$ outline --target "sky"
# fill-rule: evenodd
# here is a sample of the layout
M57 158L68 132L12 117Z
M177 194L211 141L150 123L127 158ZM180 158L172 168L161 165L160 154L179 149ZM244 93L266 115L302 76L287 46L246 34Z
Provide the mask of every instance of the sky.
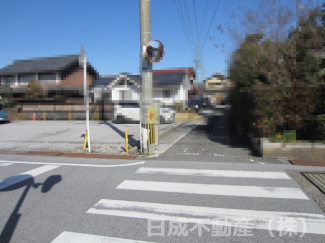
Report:
M1 32L0 45L0 68L11 64L14 60L78 54L83 43L88 62L102 75L116 75L122 72L127 72L133 74L140 74L140 25L139 0L54 0L0 0L0 8L1 12L0 19ZM151 0L151 38L160 40L164 44L165 50L165 57L158 63L154 63L152 69L156 70L183 67L195 67L195 45L188 43L178 11L182 11L187 26L191 23L193 38L193 43L199 40L201 51L199 55L203 70L199 74L199 81L211 76L217 72L227 75L227 71L229 56L235 50L231 37L226 33L221 33L217 29L218 25L227 26L232 23L230 16L233 11L237 11L239 6L252 8L260 1L256 0L243 1L239 0L219 0L206 0ZM184 4L180 8L176 7L175 2ZM187 3L188 15L184 3Z

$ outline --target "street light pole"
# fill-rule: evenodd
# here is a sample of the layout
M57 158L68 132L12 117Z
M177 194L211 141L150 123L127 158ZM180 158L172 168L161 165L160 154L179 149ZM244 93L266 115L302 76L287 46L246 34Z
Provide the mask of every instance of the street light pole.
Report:
M141 122L140 131L142 134L143 124L147 124L147 111L148 105L152 104L152 63L146 59L146 53L145 53L147 45L151 39L151 34L150 11L150 0L140 0L140 32L141 36L140 45L141 61L140 59L142 82L141 108ZM144 148L143 144L147 143L147 151L140 151L143 152L149 153L149 145L145 136L141 136L141 140L142 148ZM149 129L149 127L146 128Z
M86 112L87 133L87 137L88 151L90 153L90 139L89 120L89 91L87 85L87 60L86 55L84 49L82 44L82 46L79 55L79 63L82 64L84 73L84 104Z

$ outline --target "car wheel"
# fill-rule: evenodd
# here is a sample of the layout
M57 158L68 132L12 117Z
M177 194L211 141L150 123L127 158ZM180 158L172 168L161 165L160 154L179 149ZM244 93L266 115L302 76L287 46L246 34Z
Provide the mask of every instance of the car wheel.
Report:
M124 122L124 118L122 116L118 116L116 120L116 123L119 124L123 124Z
M160 117L160 124L165 124L166 122L166 120L162 117Z

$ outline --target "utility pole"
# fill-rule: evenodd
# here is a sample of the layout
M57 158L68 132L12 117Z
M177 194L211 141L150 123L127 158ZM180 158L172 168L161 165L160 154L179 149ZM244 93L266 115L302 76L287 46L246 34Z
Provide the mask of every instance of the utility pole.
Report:
M199 65L199 61L200 63L198 54L199 50L199 46L201 46L200 43L199 45L197 41L196 46L196 57L195 61L194 61L196 65L195 64L196 68L195 67L196 71L195 69L196 73L196 84L200 83L199 82L199 71L198 73Z
M140 0L140 39L141 37L140 44L140 53L141 61L140 59L142 82L142 91L140 107L140 113L141 111L140 117L141 121L140 122L140 132L142 133L144 124L147 124L147 110L148 106L152 103L152 63L146 59L146 53L145 53L147 45L151 39L151 32L150 9L150 0ZM142 149L144 153L150 153L149 148L148 138L142 135L141 140L143 148ZM147 126L146 129L150 129Z

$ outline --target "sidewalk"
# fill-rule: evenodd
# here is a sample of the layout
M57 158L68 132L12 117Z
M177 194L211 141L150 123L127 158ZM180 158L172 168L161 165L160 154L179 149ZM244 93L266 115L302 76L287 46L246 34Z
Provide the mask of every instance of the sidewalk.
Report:
M158 150L155 151L155 154L148 156L138 156L142 158L144 158L142 157L149 158L154 158L159 157L160 154L162 154L183 138L190 132L199 124L202 122L200 121L191 121L189 122L183 123L171 131L163 134L164 135L160 137L159 143Z
M3 154L9 154L28 155L38 155L42 156L59 157L69 157L88 158L97 158L116 159L121 159L132 160L136 158L138 156L132 155L112 154L97 154L77 153L64 153L60 152L40 151L18 151L10 150L12 151L4 150L0 150L0 155Z

